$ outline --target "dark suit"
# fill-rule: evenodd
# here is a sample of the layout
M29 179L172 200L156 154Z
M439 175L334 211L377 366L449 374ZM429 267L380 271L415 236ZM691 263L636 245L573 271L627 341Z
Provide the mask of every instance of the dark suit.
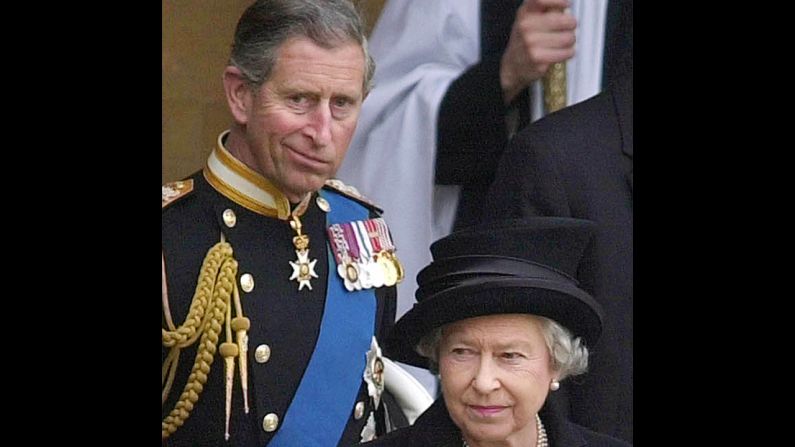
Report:
M497 164L508 143L508 126L506 120L509 110L516 108L519 113L519 130L530 122L528 94L527 90L517 96L512 105L505 106L499 77L501 57L507 45L516 10L522 0L481 1L481 60L467 70L449 86L441 104L438 119L436 171L436 184L462 185L455 226L459 228L480 221L485 192L493 180ZM633 0L609 0L606 15L602 85L605 89L619 76L632 71L633 55Z
M326 215L316 204L314 195L307 211L301 218L304 233L310 237L310 258L318 261L314 268L318 277L311 280L312 289L299 290L297 282L289 280L292 268L288 262L296 260L296 250L292 242L295 235L287 221L255 213L224 196L211 186L200 172L191 177L194 187L192 192L164 208L162 216L162 245L166 267L170 312L177 326L184 321L193 297L201 265L209 248L218 243L222 232L234 250L233 256L239 263L237 278L248 272L254 279L253 291L240 293L243 310L252 323L248 334L249 414L244 414L239 374L235 372L229 441L224 440L225 401L224 360L216 354L205 386L188 419L163 444L175 446L265 446L279 431L263 431L263 418L270 413L279 416L279 428L283 427L285 414L292 401L315 349L327 296L327 277L338 280L336 272L329 272ZM372 401L368 396L366 383L362 380L355 401L366 403L363 416L355 417L353 402L342 410L350 416L338 444L347 445L360 442L360 434L372 409ZM382 334L392 326L395 315L396 287L382 287L374 290L376 299L373 334L380 340ZM164 417L174 406L190 373L196 351L195 344L182 352L173 388L163 408ZM255 349L264 344L270 347L270 358L263 363L255 360ZM237 216L233 228L226 225L222 215L229 208ZM381 211L368 205L370 217L377 217ZM366 353L362 351L359 375L364 371ZM317 408L314 417L321 418L328 408ZM392 415L402 418L399 410L393 408ZM342 196L338 191L326 188L328 192ZM163 347L163 360L169 351ZM343 195L343 200L354 200Z
M365 445L372 447L387 447L392 446L399 447L412 446L435 447L461 447L463 438L460 430L451 419L445 405L444 399L441 397L416 420L414 425L398 430ZM629 445L621 441L592 431L565 420L553 404L548 403L538 412L545 427L550 447L625 447Z
M580 378L573 378L565 389L570 399L572 421L632 442L633 414L633 143L632 74L623 82L617 82L614 88L584 102L561 110L531 125L516 135L500 162L495 180L484 203L487 216L495 219L538 215L583 218L598 223L594 242L585 255L578 274L581 286L595 296L605 310L605 327L597 345L591 347L589 372Z

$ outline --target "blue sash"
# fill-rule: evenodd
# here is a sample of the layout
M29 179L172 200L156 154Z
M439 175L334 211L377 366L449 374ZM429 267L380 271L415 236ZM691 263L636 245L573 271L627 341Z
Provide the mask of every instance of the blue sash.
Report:
M273 447L328 447L337 445L353 411L356 398L363 380L362 376L366 366L366 357L375 329L376 300L374 289L349 292L344 288L342 279L338 275L334 256L329 246L328 251L328 276L325 308L315 349L294 397L283 419L281 426L269 445ZM355 202L333 193L321 190L319 194L329 202L331 209L327 216L327 226L337 223L368 219L370 214L367 209Z

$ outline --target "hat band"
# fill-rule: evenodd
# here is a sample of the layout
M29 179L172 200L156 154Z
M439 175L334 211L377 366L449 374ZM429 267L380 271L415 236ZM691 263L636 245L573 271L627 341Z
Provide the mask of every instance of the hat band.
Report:
M577 286L579 282L567 274L543 265L523 259L510 257L487 255L477 255L443 258L430 264L418 274L418 280L419 288L416 295L418 301L443 289L465 282L467 278L478 277L481 281L490 276L508 278L506 277L537 279Z

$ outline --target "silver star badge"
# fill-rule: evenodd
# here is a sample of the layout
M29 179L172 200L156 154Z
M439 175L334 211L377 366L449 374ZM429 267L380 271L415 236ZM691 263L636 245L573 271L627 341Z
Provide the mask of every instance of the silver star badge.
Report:
M299 291L302 290L305 285L312 291L312 287L310 281L311 277L318 278L318 276L314 270L317 259L309 261L308 257L309 250L296 250L297 262L289 261L290 264L293 268L293 272L289 279L290 280L296 280L299 284Z
M374 408L377 409L380 403L380 399L385 387L384 382L384 363L382 357L382 353L375 337L373 335L371 342L371 347L366 356L366 367L363 378L367 384L368 390L368 395L374 399Z

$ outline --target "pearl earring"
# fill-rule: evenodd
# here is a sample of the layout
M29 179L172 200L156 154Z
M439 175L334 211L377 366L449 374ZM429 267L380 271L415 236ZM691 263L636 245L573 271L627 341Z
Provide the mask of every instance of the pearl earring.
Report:
M550 385L550 389L551 391L555 391L559 389L560 388L560 384L559 381L555 380L553 380Z

